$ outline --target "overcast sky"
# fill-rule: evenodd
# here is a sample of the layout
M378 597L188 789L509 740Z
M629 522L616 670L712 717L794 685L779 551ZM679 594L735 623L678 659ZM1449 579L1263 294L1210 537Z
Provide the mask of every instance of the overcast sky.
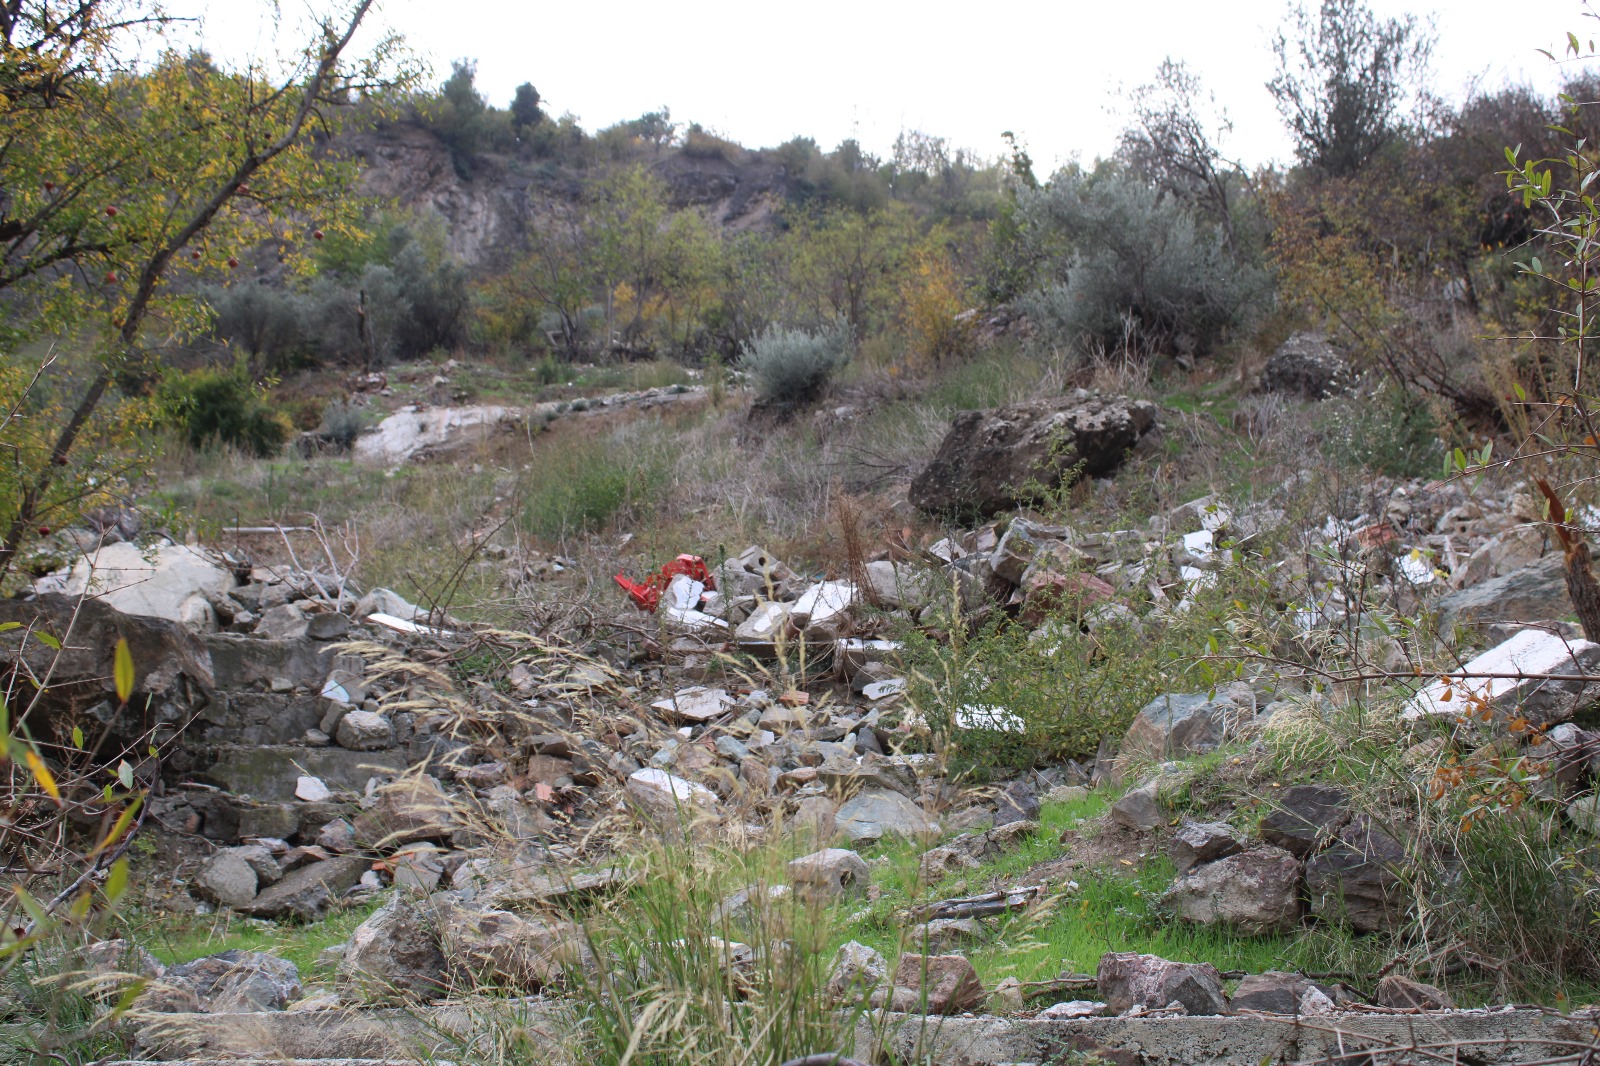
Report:
M492 103L505 107L518 83L532 81L553 113L570 111L591 131L666 105L677 122L696 121L749 147L773 146L797 135L813 136L825 149L854 136L869 150L886 155L900 129L920 129L988 157L1002 152L1001 131L1013 130L1026 142L1041 172L1076 156L1088 161L1115 148L1121 93L1149 80L1164 56L1184 60L1234 119L1230 154L1250 165L1289 158L1290 149L1265 84L1275 68L1269 41L1289 5L1281 0L1102 0L919 2L892 0L813 0L809 3L614 0L536 4L520 0L382 0L374 22L400 31L443 79L455 58L477 60L477 83ZM1440 37L1433 64L1435 90L1457 100L1473 82L1529 81L1548 91L1557 79L1539 47L1558 52L1567 30L1600 38L1600 26L1577 0L1510 6L1502 0L1445 0L1432 6L1371 0L1379 14L1434 15ZM236 57L271 49L262 0L171 0L170 11L204 15L203 40L216 55ZM289 17L327 0L282 0Z

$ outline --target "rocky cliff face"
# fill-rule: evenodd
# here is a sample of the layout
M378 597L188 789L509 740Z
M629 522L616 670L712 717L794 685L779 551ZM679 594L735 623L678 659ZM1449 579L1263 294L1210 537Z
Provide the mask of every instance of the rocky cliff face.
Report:
M433 209L447 222L449 251L472 265L487 264L516 251L535 218L560 206L575 203L582 198L585 174L542 161L486 153L461 157L430 130L411 123L395 123L349 136L341 146L362 163L361 192L413 209ZM786 194L786 169L754 152L735 162L719 157L691 157L671 148L642 161L666 183L674 208L698 207L716 224L735 231L770 225Z

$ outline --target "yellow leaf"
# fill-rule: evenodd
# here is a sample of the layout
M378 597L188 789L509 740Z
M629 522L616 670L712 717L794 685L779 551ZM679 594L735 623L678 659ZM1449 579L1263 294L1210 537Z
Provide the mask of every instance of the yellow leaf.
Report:
M53 775L36 752L30 749L24 752L24 759L38 785L60 805L62 804L60 792Z
M129 647L125 638L120 638L117 642L114 655L114 683L119 702L126 703L133 693L136 678L134 665Z

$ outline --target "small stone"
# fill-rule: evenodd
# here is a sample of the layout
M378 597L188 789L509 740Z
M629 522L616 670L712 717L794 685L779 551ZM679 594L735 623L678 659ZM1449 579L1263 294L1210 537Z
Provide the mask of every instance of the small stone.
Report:
M835 899L865 891L870 879L870 871L865 861L854 851L838 848L830 848L790 861L787 866L791 882L804 897L819 899Z
M316 845L334 853L342 853L356 850L355 831L351 823L343 819L337 819L324 824L320 829L315 840Z
M258 889L258 877L255 870L243 854L244 848L225 848L215 853L202 865L195 879L196 891L204 898L230 908L240 908L248 905L255 899Z
M352 710L339 720L335 736L340 746L353 751L374 751L390 747L394 739L394 730L389 720L381 714L363 710Z
M1378 981L1373 1000L1377 1005L1391 1008L1433 1010L1452 1010L1456 1007L1449 994L1438 988L1398 974L1388 974Z
M1223 822L1201 823L1186 820L1174 835L1169 847L1169 853L1178 872L1183 874L1198 865L1211 862L1244 850L1243 843L1231 826Z
M995 825L1003 825L1020 821L1038 821L1041 807L1038 797L1032 786L1022 781L1015 781L1008 785L997 798L997 806L995 816Z
M888 965L883 956L875 950L856 941L850 941L840 947L835 957L826 988L827 995L836 1003L863 1002L888 980Z
M307 624L307 635L311 640L326 641L342 639L349 634L351 627L350 619L342 614L329 612L311 616Z
M1097 983L1101 997L1114 1013L1125 1013L1137 1004L1151 1005L1178 1002L1192 1015L1220 1015L1229 1013L1228 1000L1223 990L1219 972L1210 964L1177 963L1152 955L1110 952L1102 956L1097 970Z
M1046 1020L1065 1020L1101 1016L1107 1011L1107 1003L1089 1000L1074 1000L1055 1004L1040 1011L1036 1017Z
M902 953L894 975L895 1003L931 1014L948 1015L974 1010L984 1001L984 989L971 962L961 955L928 955Z
M319 803L332 799L334 793L318 778L307 775L300 775L297 780L295 791L296 798L308 802Z
M1158 799L1158 786L1154 781L1129 790L1113 804L1110 812L1112 821L1127 828L1142 831L1151 830L1166 823L1166 815Z
M1001 980L989 994L985 1006L990 1013L999 1014L1016 1014L1024 1010L1026 1005L1021 981L1014 977L1008 977Z

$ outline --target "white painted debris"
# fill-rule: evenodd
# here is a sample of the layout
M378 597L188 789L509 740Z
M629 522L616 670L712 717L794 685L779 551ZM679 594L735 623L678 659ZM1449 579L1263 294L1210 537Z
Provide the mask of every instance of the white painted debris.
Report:
M825 622L848 610L856 595L856 588L852 582L821 582L811 586L792 604L791 615L802 628L809 628Z
M322 698L348 704L353 702L351 695L332 673L324 683L320 692Z
M1412 584L1418 586L1425 586L1433 584L1438 580L1438 576L1426 555L1416 550L1396 558L1396 567L1399 575Z
M703 723L721 715L735 704L735 700L723 689L695 686L677 691L673 696L653 703L652 707L677 720L695 723Z
M699 610L668 607L662 610L662 615L668 623L680 629L692 631L705 630L728 629L727 622Z
M1600 663L1600 645L1581 639L1568 640L1543 630L1524 629L1503 643L1481 654L1466 664L1460 672L1467 675L1528 675L1589 673ZM1536 678L1511 676L1503 677L1481 677L1435 681L1418 692L1408 703L1403 713L1404 719L1413 720L1430 716L1463 714L1484 700L1499 710L1510 710L1522 705L1548 682Z
M455 636L452 631L426 626L395 616L379 612L368 615L365 620L403 633L447 637Z
M983 729L1016 733L1026 732L1026 724L1017 716L1005 708L989 705L969 705L961 706L955 713L955 726L964 729Z
M868 699L875 702L900 693L906 689L907 683L906 679L900 678L893 678L866 685L862 690L862 695Z
M36 592L97 598L126 614L165 618L198 631L215 631L218 625L212 602L219 600L234 586L233 576L224 561L205 549L167 543L146 550L124 542L108 544L80 559L70 568L46 576L35 583Z
M302 801L315 803L329 801L332 797L332 792L319 778L307 775L300 775L297 780L295 796Z
M705 590L705 584L684 574L676 574L671 578L663 598L663 604L670 609L686 611L698 608Z
M625 789L629 797L653 817L665 821L675 820L679 815L714 811L718 805L718 798L712 791L698 784L677 777L657 768L647 767L634 772L627 780Z
M435 450L488 436L500 424L520 414L516 409L492 405L421 409L414 405L408 405L380 422L374 430L357 438L353 451L358 459L391 463L400 463L422 452Z

